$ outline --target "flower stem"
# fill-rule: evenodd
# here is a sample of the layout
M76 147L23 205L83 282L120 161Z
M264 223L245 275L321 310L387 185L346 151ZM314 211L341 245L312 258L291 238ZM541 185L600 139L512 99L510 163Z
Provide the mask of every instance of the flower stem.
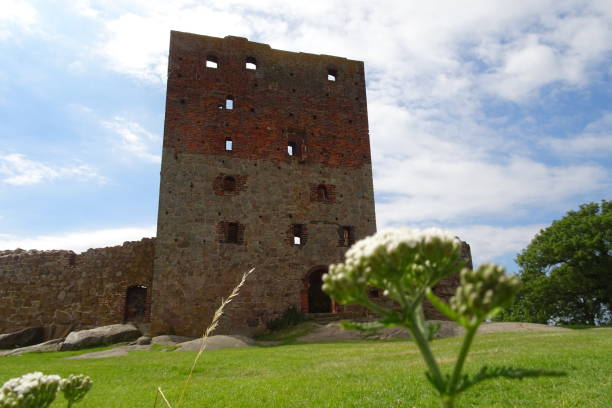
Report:
M439 384L442 384L444 380L438 365L433 355L428 342L426 338L419 328L415 315L413 313L409 313L409 319L410 327L408 327L413 336L422 356L426 363L428 367L430 372L435 379Z
M441 400L441 404L442 408L454 408L454 397L450 397L446 396Z
M448 384L447 385L447 394L454 399L456 393L456 389L465 361L478 327L477 325L467 327L467 331L462 344L459 355L454 368L452 375Z

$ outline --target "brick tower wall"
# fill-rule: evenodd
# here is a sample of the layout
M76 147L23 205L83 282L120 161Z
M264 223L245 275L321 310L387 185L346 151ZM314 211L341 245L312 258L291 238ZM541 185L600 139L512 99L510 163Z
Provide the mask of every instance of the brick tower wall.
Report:
M351 241L375 233L375 217L363 63L336 57L273 50L269 46L234 37L219 38L171 32L167 96L153 293L152 331L198 336L209 322L222 297L227 296L242 274L253 266L256 270L239 296L226 311L218 332L251 333L264 329L266 323L293 305L308 312L307 290L309 271L343 260L347 238ZM293 223L301 226L301 246L293 243ZM224 179L232 176L234 191L224 191ZM256 62L256 70L245 69L246 61ZM217 68L206 67L206 60L217 61ZM228 97L233 100L233 109L225 108ZM232 151L226 151L226 140L232 141ZM225 242L232 233L237 243ZM288 144L293 148L294 156L288 154ZM335 81L328 80L328 74L335 75ZM350 227L346 236L343 227Z

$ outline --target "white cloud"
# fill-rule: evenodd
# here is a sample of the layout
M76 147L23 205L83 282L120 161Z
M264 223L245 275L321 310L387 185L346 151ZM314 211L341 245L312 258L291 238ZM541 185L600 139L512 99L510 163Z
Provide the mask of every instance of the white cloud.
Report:
M274 48L340 55L365 60L369 71L381 71L379 79L389 83L399 81L405 84L405 94L416 100L433 89L441 97L448 94L439 90L448 88L454 96L453 87L482 89L504 98L519 100L553 81L564 81L574 85L583 82L589 73L589 68L612 50L612 18L606 3L573 1L472 1L469 7L457 1L423 2L385 1L381 4L356 0L347 8L346 2L338 0L300 2L228 0L224 2L195 2L131 1L122 2L127 10L106 22L106 33L99 49L115 70L147 80L156 81L165 80L168 34L170 29L217 36L236 35L270 43ZM476 65L468 61L466 57L475 59Z
M561 206L574 196L604 189L610 186L610 172L601 166L583 164L550 166L536 160L509 141L468 119L443 116L442 121L423 117L434 111L421 112L375 102L370 105L371 124L376 133L372 135L374 166L374 186L379 199L376 206L378 223L380 227L416 222L459 221L465 218L487 215L502 215L506 218L516 219L535 206Z
M612 113L607 113L597 120L586 126L583 133L570 138L547 138L543 140L543 144L552 149L555 153L565 156L577 156L584 157L587 155L612 157Z
M88 17L97 17L100 11L93 7L90 0L71 0L72 5L77 13L83 16Z
M230 31L235 35L247 35L252 32L242 17L234 13L215 10L211 7L191 4L187 7L175 2L154 3L143 6L139 13L124 13L117 18L106 22L106 41L100 45L98 52L108 60L112 68L118 71L146 81L158 82L165 81L167 70L167 55L170 29L201 33L204 28L210 35L224 36Z
M517 254L528 245L538 232L547 226L540 224L534 224L530 225L526 225L507 227L501 227L489 225L473 225L461 226L452 228L453 232L457 234L460 238L470 244L473 259L475 264L480 264L494 261L498 257L510 255L513 256Z
M25 1L17 0L4 0L0 8L0 41L11 39L15 37L16 31L21 30L28 32L34 29L38 20L38 14L34 8Z
M88 249L119 245L126 241L136 241L146 237L154 237L156 234L156 226L149 226L147 227L130 227L87 231L71 232L55 235L44 235L32 237L20 237L4 234L0 234L0 250L13 250L19 248L29 250L29 249L46 250L59 249L72 250L76 252L82 252Z
M149 132L139 124L125 119L119 116L115 116L112 120L102 122L103 126L113 131L119 138L115 142L116 148L121 152L131 157L135 157L142 160L155 163L159 163L161 159L160 155L151 152L160 150L161 138Z
M0 155L0 182L13 185L28 185L51 181L59 179L70 178L78 180L94 180L98 182L106 182L105 178L99 175L95 169L87 165L77 163L69 166L50 165L28 159L25 155L13 153L9 154Z

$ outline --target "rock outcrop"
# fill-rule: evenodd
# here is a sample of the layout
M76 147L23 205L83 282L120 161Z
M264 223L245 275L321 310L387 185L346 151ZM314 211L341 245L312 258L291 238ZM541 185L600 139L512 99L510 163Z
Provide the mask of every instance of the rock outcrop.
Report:
M123 342L129 342L138 339L142 334L133 324L115 324L114 325L104 326L88 330L84 330L72 332L68 335L60 348L60 351L73 350L106 345Z
M43 327L30 327L15 332L4 334L0 334L0 349L8 349L24 347L40 343L45 340L45 331Z
M255 343L251 338L239 335L216 335L208 338L206 346L206 350L213 350L225 348L236 348L254 345ZM178 344L179 348L175 351L195 351L199 350L202 344L202 339L201 338Z

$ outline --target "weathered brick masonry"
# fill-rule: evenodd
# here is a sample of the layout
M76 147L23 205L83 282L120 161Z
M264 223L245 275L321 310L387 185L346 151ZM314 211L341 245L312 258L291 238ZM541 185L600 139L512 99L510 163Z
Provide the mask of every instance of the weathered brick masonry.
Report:
M140 287L151 288L154 248L152 239L144 239L138 242L129 242L121 246L89 250L78 255L71 251L60 250L56 251L0 251L0 333L14 331L25 327L42 326L49 329L48 338L64 335L71 328L84 328L123 322L125 317L126 296L135 289ZM147 321L149 317L150 306L147 303L142 317L134 316L135 320Z
M220 298L227 295L243 273L252 266L256 271L221 323L220 332L250 333L264 328L267 322L293 305L307 312L331 312L340 309L321 298L319 278L329 264L341 260L347 247L341 239L345 229L351 229L351 241L375 232L375 221L363 62L335 57L273 50L269 46L234 37L218 38L175 32L171 36L153 297L152 330L157 333L170 332L196 336L210 320ZM223 192L224 178L232 176L229 193ZM236 239L227 239L230 228L237 228ZM216 63L216 68L207 67L207 61Z

